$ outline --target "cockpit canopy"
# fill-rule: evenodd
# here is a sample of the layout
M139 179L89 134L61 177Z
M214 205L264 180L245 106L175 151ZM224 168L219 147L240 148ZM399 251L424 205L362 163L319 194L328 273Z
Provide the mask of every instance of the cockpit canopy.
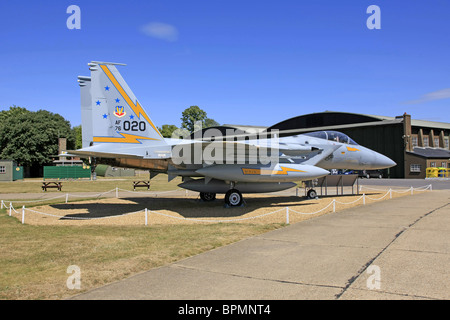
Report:
M354 145L358 145L357 143L348 136L347 135L340 132L334 131L317 131L315 132L305 133L304 135L327 140L334 141L347 144Z

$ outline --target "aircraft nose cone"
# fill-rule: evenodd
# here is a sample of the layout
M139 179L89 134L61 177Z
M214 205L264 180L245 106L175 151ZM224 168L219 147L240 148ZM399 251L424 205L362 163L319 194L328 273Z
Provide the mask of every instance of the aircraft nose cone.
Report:
M331 172L322 168L317 168L316 173L317 175L321 177L322 176L329 175L330 173Z
M377 160L377 167L378 165L379 169L383 169L392 167L396 165L396 162L395 162L389 158L383 155L379 154L378 153Z

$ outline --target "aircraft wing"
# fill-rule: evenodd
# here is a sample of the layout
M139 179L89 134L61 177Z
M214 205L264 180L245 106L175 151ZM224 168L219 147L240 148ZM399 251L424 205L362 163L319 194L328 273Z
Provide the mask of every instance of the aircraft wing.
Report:
M315 155L323 149L312 146L293 144L279 144L269 139L260 141L211 141L192 140L173 146L172 151L172 158L177 159L185 163L199 163L194 161L200 152L203 160L208 163L217 162L223 163L242 162L258 162L256 161L267 162L281 158L302 157L303 160L306 157Z
M171 145L166 144L158 146L141 146L143 145L131 146L125 145L112 147L104 144L88 147L77 150L69 150L66 155L85 157L114 158L151 159L163 159L174 158L179 162L200 164L196 160L210 163L214 162L223 163L237 161L261 161L280 158L289 159L299 159L303 161L310 161L314 156L318 163L323 157L315 157L319 154L322 154L323 149L317 147L294 144L278 144L270 145L271 141L269 140L261 142L249 141L244 142L234 141L219 141L179 140L177 144L173 141ZM329 155L328 152L325 157Z
M337 145L321 145L321 148L310 153L304 158L299 161L294 159L293 158L294 162L304 164L315 166L316 164L330 156L336 150L341 146Z

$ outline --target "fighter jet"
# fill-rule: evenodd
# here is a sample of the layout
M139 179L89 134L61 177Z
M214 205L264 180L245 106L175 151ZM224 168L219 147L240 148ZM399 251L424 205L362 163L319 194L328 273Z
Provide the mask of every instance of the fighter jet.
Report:
M397 164L385 156L358 144L345 134L334 131L323 131L280 137L279 132L263 132L256 135L242 135L232 132L224 137L218 129L199 130L200 135L164 138L118 71L116 66L125 64L94 61L88 64L91 75L78 77L81 92L82 132L83 147L78 150L67 151L72 155L95 158L96 163L108 163L115 166L146 169L150 170L151 177L159 173L167 173L169 181L178 176L182 177L181 188L199 192L202 200L211 201L215 199L217 194L225 194L225 204L230 207L243 205L243 193L256 193L280 191L296 186L296 182L312 180L329 174L329 169L385 169Z

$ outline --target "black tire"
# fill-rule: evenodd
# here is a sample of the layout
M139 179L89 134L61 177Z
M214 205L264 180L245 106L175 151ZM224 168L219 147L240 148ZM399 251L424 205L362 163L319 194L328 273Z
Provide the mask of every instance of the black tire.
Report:
M317 193L314 189L310 189L307 193L307 197L311 199L312 199L316 198L317 194Z
M243 198L241 193L236 189L232 189L228 191L225 196L225 203L229 205L230 206L238 206L242 205L243 201Z
M214 201L216 198L216 193L210 193L200 192L200 197L203 201L207 202Z

